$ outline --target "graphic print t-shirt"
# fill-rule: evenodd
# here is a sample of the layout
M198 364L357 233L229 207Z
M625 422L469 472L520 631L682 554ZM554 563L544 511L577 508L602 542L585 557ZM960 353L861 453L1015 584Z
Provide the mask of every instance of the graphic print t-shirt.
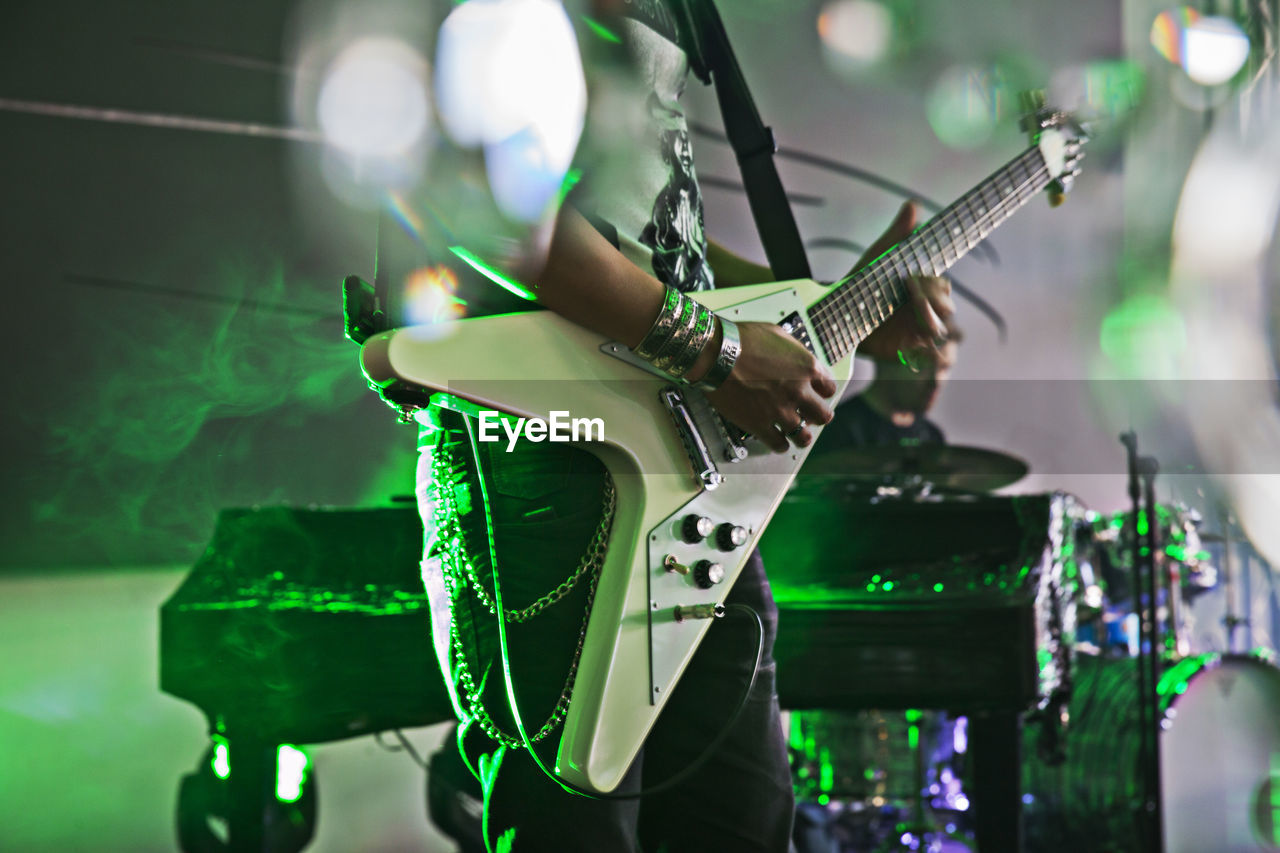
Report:
M676 17L662 0L625 0L626 18L617 19L622 45L607 56L587 56L590 65L588 118L579 158L585 175L582 190L573 200L585 213L615 229L618 246L628 259L663 282L686 292L713 288L713 276L707 263L702 201L696 177L687 122L680 101L689 73L688 57L680 45L681 32Z

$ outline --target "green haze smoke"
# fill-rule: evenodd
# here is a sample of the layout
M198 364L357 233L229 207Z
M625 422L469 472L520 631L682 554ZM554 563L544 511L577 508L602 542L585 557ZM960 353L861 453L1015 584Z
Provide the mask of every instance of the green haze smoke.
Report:
M359 371L357 347L342 337L338 276L322 283L286 276L279 262L243 258L222 264L206 282L174 285L231 298L228 306L132 294L74 292L67 324L80 332L80 358L69 366L75 387L47 429L54 467L35 489L31 520L45 546L78 563L190 562L209 537L217 510L227 506L284 502L356 504L375 482L382 488L411 492L413 431L398 425L367 387ZM297 315L263 307L261 303L298 305ZM314 317L330 309L331 321Z

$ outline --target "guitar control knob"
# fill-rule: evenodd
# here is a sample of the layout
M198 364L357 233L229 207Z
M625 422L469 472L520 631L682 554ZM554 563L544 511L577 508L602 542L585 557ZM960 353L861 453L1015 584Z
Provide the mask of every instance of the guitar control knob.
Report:
M745 528L726 522L718 526L716 530L716 544L722 551L731 551L744 545L748 538L748 533Z
M700 543L710 536L715 528L714 523L710 518L694 513L692 513L684 517L680 527L681 538L687 543L693 544Z
M697 562L693 568L693 575L695 583L699 588L708 589L721 582L724 578L724 570L721 564L704 559Z

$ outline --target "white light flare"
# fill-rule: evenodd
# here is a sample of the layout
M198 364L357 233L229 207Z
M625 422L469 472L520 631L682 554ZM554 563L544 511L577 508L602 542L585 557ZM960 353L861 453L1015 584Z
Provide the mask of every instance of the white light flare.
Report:
M1174 224L1174 243L1180 270L1185 274L1221 276L1253 267L1269 244L1276 227L1277 210L1280 205L1280 162L1268 152L1258 151L1252 157L1242 150L1223 151L1224 146L1209 144L1197 156L1184 184Z
M1184 33L1184 70L1194 82L1207 86L1220 85L1230 80L1240 69L1248 58L1250 45L1248 37L1234 21L1220 17L1202 17L1187 27Z
M383 158L405 154L424 142L429 131L428 66L419 53L405 43L387 37L366 37L356 41L342 51L330 64L320 88L317 104L317 117L327 142L351 156Z
M1186 416L1204 465L1227 495L1252 543L1272 565L1280 565L1280 528L1274 523L1280 508L1280 416L1275 398L1277 340L1274 326L1276 228L1280 213L1280 164L1273 152L1280 150L1279 89L1256 91L1256 114L1274 118L1250 124L1242 131L1238 115L1223 115L1196 155L1182 191L1175 223L1171 293L1187 321L1188 350L1197 357L1184 360L1189 387Z
M1153 21L1150 33L1150 42L1157 52L1170 62L1183 68L1189 79L1203 86L1215 86L1228 82L1241 69L1248 57L1250 48L1249 38L1235 21L1223 17L1202 15L1190 6L1162 11Z
M574 30L562 5L554 0L469 0L453 10L441 27L436 55L435 94L441 125L458 146L484 149L491 191L502 214L520 222L532 223L542 219L557 196L574 157L586 114L586 85Z

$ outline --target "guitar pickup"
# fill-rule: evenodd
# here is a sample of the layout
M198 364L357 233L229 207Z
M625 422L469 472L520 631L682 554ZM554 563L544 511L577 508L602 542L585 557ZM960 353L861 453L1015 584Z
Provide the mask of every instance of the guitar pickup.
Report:
M672 418L693 470L695 477L705 489L710 490L719 486L723 479L701 434L696 425L688 403L679 389L673 386L669 386L662 389L659 396Z

